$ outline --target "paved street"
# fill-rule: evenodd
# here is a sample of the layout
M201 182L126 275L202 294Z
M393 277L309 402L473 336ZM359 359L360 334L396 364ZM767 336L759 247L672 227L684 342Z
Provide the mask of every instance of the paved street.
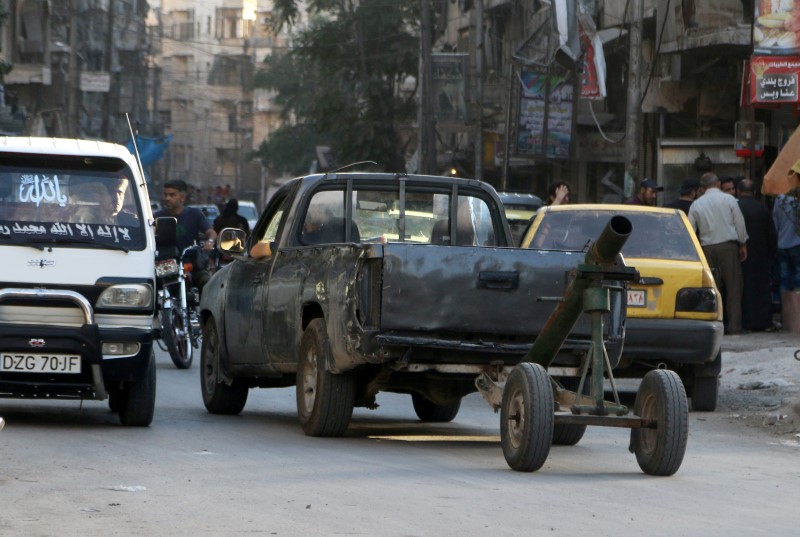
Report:
M502 535L754 535L791 536L800 528L796 491L800 490L800 447L775 441L768 431L741 424L726 411L691 414L689 444L683 466L673 478L644 476L627 448L627 430L591 428L576 447L554 447L544 468L531 475L508 470L499 443L499 419L477 394L467 398L455 422L443 426L418 423L408 397L381 393L379 411L357 410L347 438L319 439L304 437L296 421L293 389L253 391L243 414L232 418L207 414L199 396L198 362L188 371L177 371L165 354L158 352L158 402L153 426L142 429L122 427L104 403L1 401L0 407L8 425L0 435L1 470L0 475L0 535L212 535L256 534L290 536L336 535L423 536Z

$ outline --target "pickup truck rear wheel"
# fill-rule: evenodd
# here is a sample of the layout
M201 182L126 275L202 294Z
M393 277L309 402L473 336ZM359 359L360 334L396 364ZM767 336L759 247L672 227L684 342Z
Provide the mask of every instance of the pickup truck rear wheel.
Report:
M236 379L229 385L218 381L218 372L220 365L220 342L214 319L211 317L204 323L201 353L201 388L204 405L211 414L233 415L238 414L243 410L247 400L249 389L242 379Z
M640 467L647 475L668 476L674 474L681 465L686 449L688 433L688 406L685 391L679 376L675 372L667 370L652 370L645 375L638 390L634 406L634 414L641 418L655 421L655 428L640 428L631 430L631 449L635 454Z
M696 411L712 411L716 410L718 397L719 381L719 373L721 370L721 352L720 350L714 361L710 364L705 366L697 367L693 373L693 377L690 382L691 401L692 409Z
M554 399L551 384L546 370L539 364L524 362L517 365L510 374L504 388L501 406L501 442L505 459L511 468L518 471L532 472L539 469L548 457L553 437L554 425Z
M151 350L143 376L137 381L129 383L123 392L119 407L119 418L122 424L128 426L150 426L154 413L156 393L156 369L154 351Z
M456 417L460 409L461 399L457 400L453 403L442 405L434 403L420 394L416 393L412 393L412 401L415 412L419 419L424 422L439 423L450 422Z
M559 445L572 446L577 444L583 437L588 425L569 424L561 423L554 423L553 445ZM577 391L580 379L575 377L565 377L560 380L563 387L568 390ZM589 382L584 382L584 394L588 396L589 388Z
M297 375L296 397L299 420L305 435L323 437L336 437L344 435L349 425L354 407L356 387L355 378L351 372L336 374L330 372L327 366L332 358L324 319L319 318L311 321L302 336Z

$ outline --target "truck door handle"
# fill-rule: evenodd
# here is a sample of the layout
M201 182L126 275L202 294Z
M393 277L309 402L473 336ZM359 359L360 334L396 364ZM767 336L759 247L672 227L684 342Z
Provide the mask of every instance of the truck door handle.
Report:
M516 271L481 271L479 274L478 288L490 289L509 290L517 289L519 280L519 273Z

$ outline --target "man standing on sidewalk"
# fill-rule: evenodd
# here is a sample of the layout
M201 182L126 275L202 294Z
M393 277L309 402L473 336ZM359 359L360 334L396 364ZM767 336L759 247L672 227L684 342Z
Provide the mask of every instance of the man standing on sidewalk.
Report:
M710 267L718 269L719 274L718 287L725 290L723 302L727 319L727 334L740 334L742 329L741 308L743 281L741 263L748 257L746 244L748 237L743 216L735 197L720 190L720 180L716 174L709 172L701 177L700 184L705 190L704 194L692 203L687 217L694 228Z

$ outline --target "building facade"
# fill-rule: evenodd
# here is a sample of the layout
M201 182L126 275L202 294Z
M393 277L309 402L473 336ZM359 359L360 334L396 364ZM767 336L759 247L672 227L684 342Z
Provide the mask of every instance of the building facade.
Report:
M434 52L469 54L472 118L480 114L482 127L476 122L437 130L444 141L438 153L461 164L467 175L475 171L476 137L481 133L483 154L483 177L499 188L544 195L551 180L567 180L573 187L578 201L615 201L630 193L637 179L654 178L666 187L662 202L677 197L677 187L685 177L698 176L709 167L721 175L762 177L782 141L797 125L792 106L752 109L742 97L742 83L753 48L754 1L743 0L629 0L579 0L563 3L602 43L607 94L604 98L586 97L587 43L579 45L576 59L552 45L556 1L518 0L464 0L439 3L442 15ZM735 154L735 125L749 122L766 125L765 154L752 160ZM546 107L531 97L537 83L562 88L561 95L551 94ZM540 140L525 133L534 124L541 132L544 112L550 138L537 148ZM633 120L639 125L634 143L626 140ZM629 107L631 87L639 89L639 100ZM631 48L632 32L639 31L640 46ZM568 148L558 146L557 135L568 136ZM477 80L481 82L482 103L475 100ZM636 162L625 162L634 153Z
M162 0L161 5L154 6L149 21L152 49L153 90L150 104L156 132L173 136L167 156L159 166L157 182L166 178L182 179L202 192L197 202L207 202L209 189L228 186L239 197L263 203L264 175L260 163L248 160L245 156L281 124L280 111L267 91L253 89L253 74L265 56L287 49L290 43L288 31L276 32L273 23L272 2L263 0L223 0L214 4L182 0Z
M145 125L148 117L146 96L147 66L147 39L145 21L148 5L145 0L6 0L2 6L4 15L0 32L0 64L2 68L0 111L0 131L7 134L86 137L122 142L130 139L128 118L134 123Z

